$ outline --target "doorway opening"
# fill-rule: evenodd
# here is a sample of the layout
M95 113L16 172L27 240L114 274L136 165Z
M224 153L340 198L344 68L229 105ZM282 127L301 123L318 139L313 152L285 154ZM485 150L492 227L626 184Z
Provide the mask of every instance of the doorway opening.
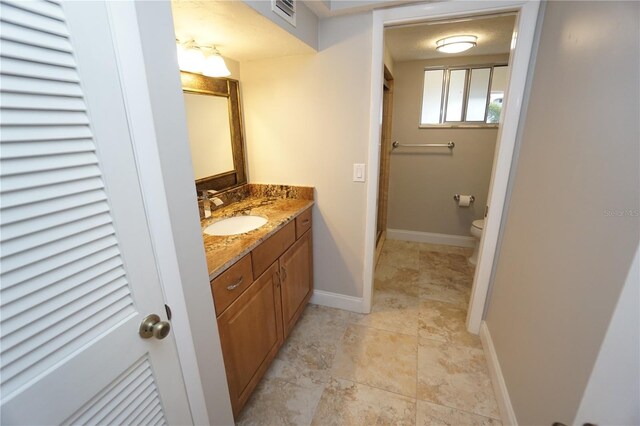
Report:
M511 13L516 16L509 48L508 70L503 99L500 123L490 176L491 183L486 196L486 205L491 206L486 218L479 251L480 255L474 275L466 326L468 330L476 335L480 329L498 237L521 106L539 4L538 2L508 1L509 2L457 3L439 3L428 5L419 5L375 11L373 21L372 90L369 164L380 165L380 140L381 132L380 109L383 103L382 76L384 40L384 29L396 26L432 23L439 21L464 21L488 15L498 15ZM379 188L378 176L379 170L375 170L367 188L367 214L363 303L363 312L371 311L373 290L373 276L375 261L375 245L377 234L377 192ZM472 88L472 68L469 67L461 84L462 89L460 113L462 118L469 107L465 103ZM415 128L420 124L445 124L448 118L445 114L446 108L453 103L441 104L440 118L444 117L444 123L416 123ZM396 102L399 95L397 76L394 72ZM453 81L456 77L449 72L444 81ZM442 97L448 102L447 96L449 88L444 88ZM389 220L393 222L393 214L389 214ZM458 195L469 195L461 191ZM405 141L409 144L414 141Z

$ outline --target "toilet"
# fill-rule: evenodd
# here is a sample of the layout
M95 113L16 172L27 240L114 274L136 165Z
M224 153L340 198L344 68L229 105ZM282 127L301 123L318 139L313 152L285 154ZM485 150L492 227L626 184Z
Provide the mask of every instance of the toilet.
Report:
M484 228L485 220L483 219L473 220L470 230L471 235L476 239L474 250L473 254L468 260L470 264L475 265L477 264L477 260L479 248L479 244L482 234Z

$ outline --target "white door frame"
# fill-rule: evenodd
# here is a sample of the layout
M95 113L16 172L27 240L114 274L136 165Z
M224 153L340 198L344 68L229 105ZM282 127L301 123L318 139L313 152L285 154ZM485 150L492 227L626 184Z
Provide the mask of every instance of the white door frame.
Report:
M187 313L188 308L179 268L179 262L171 229L172 225L167 208L169 201L163 183L163 177L147 79L137 15L134 2L107 2L106 6L109 13L112 36L123 93L137 169L153 248L165 300L172 310L171 325L177 348L182 374L194 424L198 425L213 424L208 413L192 332ZM219 385L222 392L226 392L226 382ZM212 364L210 368L224 368L224 366ZM217 338L217 333L212 332L212 338ZM229 419L225 416L221 414L221 419ZM232 410L229 403L228 414ZM166 30L173 32L173 27Z
M446 18L512 11L518 12L514 32L510 55L510 72L496 148L488 197L489 213L485 221L484 233L480 243L479 256L467 318L467 328L471 333L478 334L483 316L497 245L515 142L536 25L539 6L539 0L508 0L504 1L454 2L428 3L373 11L372 40L372 51L371 100L368 162L370 166L368 179L365 230L365 253L363 303L363 312L371 311L374 267L376 216L376 196L378 185L379 141L381 129L383 50L384 27L394 25Z

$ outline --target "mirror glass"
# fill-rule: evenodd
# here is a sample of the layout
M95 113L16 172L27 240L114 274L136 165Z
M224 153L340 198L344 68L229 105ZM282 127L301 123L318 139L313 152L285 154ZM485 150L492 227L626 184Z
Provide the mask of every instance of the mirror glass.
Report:
M231 132L228 101L227 97L211 96L193 93L184 93L189 139L195 178L197 180L229 171L234 169L231 139Z
M208 190L221 191L246 184L246 176L244 156L244 141L240 101L239 82L233 79L209 77L184 71L180 73L183 90L187 122L196 189L198 192Z

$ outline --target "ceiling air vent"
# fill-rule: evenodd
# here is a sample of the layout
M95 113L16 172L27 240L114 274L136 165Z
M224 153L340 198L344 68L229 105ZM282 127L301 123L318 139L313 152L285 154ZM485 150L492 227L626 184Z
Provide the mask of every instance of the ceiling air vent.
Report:
M295 4L296 0L272 0L272 10L278 15L295 27L296 25Z

